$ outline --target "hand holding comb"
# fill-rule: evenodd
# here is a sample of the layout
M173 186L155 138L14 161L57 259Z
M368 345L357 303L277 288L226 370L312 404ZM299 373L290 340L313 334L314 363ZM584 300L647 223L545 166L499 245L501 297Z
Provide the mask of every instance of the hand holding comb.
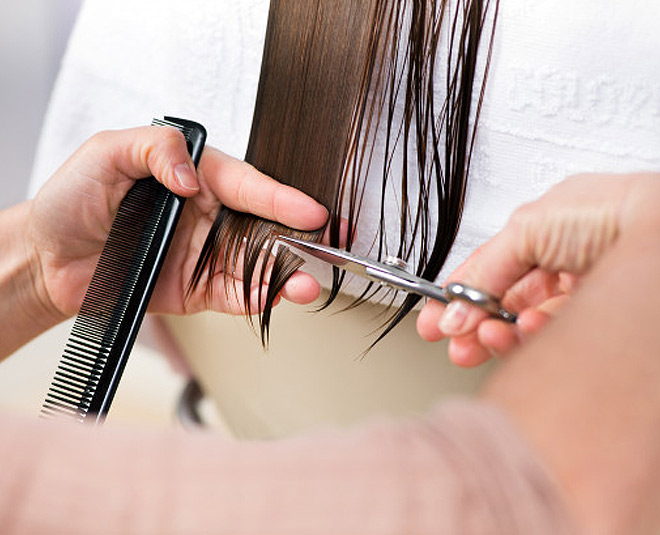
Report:
M73 326L41 411L44 417L65 416L80 421L101 423L107 414L141 324L186 199L174 194L154 178L150 177L136 181L121 203L79 312ZM198 165L206 139L206 131L199 123L166 116L164 120L154 119L151 125L176 128L183 133L194 164Z

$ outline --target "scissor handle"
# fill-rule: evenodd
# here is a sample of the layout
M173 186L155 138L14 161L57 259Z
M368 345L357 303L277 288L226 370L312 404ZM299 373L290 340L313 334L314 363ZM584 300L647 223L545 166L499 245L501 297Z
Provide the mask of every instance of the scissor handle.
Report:
M389 265L385 267L373 266L366 266L364 276L381 284L386 284L392 287L425 296L448 305L452 300L457 299L464 301L481 309L493 317L514 324L518 318L515 314L503 308L498 299L482 291L463 283L453 282L443 287L409 273L399 268Z
M459 299L474 305L478 307L493 316L510 323L515 323L517 319L517 315L501 307L500 300L482 291L463 283L452 282L446 285L445 289L450 299Z

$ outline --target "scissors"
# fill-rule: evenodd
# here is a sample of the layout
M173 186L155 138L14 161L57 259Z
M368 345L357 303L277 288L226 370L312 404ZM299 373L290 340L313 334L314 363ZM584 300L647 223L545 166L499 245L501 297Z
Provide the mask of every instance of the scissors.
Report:
M382 285L386 285L410 293L431 298L444 304L448 304L455 299L464 301L480 308L492 317L510 323L515 323L517 318L516 314L503 308L498 299L485 292L460 282L452 282L444 286L440 286L405 271L405 263L401 259L389 257L383 262L378 262L347 251L287 236L279 235L276 240L341 269L345 270Z

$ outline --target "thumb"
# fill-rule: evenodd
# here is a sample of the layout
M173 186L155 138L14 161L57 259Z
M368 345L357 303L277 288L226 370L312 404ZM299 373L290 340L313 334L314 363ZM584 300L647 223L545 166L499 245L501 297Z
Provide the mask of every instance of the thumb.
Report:
M617 238L619 231L619 213L629 194L631 181L637 180L634 175L610 175L593 174L572 177L556 185L537 201L524 205L517 209L503 230L466 261L452 277L485 291L501 299L513 285L531 269L536 267L550 273L568 272L576 275L585 274ZM455 320L447 325L450 334L454 336L474 329L484 314L470 307L468 311L463 303L452 303L445 314ZM440 329L446 330L441 322Z
M533 268L534 264L526 254L520 234L520 230L515 221L511 221L502 231L478 249L448 278L448 282L458 281L478 289L498 298L502 298L508 289ZM480 322L488 315L480 309L460 300L454 300L446 309L440 319L439 328L445 336L457 336L465 334L475 329Z
M101 132L93 136L83 147L90 157L86 159L94 169L96 179L110 184L123 176L135 180L147 177L152 175L174 193L186 197L194 196L199 190L199 184L195 168L187 149L186 141L183 134L175 128L150 126L123 130ZM110 163L103 166L99 174L98 161Z

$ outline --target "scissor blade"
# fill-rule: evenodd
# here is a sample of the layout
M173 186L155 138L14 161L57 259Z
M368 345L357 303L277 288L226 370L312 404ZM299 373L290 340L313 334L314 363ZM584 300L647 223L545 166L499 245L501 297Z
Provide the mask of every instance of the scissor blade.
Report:
M339 268L356 274L360 276L369 278L367 270L370 266L370 262L347 251L312 242L303 241L293 237L280 235L277 240L297 249L314 257Z
M351 272L383 285L407 292L431 298L444 304L448 304L454 298L461 299L479 307L494 317L512 323L516 322L516 315L502 308L498 300L481 291L461 283L455 283L449 284L450 290L407 272L401 268L367 259L346 251L315 243L301 240L287 236L278 236L278 240L286 244L334 266Z
M346 251L315 243L301 240L287 236L279 236L278 240L325 262L375 282L382 285L386 285L395 289L433 298L446 304L448 302L446 293L444 289L401 269L365 258Z

